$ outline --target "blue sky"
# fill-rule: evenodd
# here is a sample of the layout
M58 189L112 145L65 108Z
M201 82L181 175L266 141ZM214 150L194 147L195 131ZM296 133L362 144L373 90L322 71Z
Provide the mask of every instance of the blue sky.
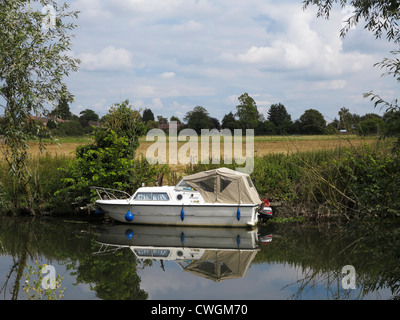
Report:
M138 109L150 108L155 115L184 117L185 113L200 105L207 109L211 116L222 120L223 116L231 111L235 112L239 96L246 92L256 101L259 110L267 119L267 111L272 103L283 103L294 121L306 110L312 108L319 110L329 122L336 117L340 108L345 107L360 115L372 112L382 114L368 99L363 98L362 94L372 90L388 100L394 99L398 91L395 80L389 77L381 77L382 71L372 65L390 56L389 51L395 47L384 39L377 40L360 25L343 38L338 37L343 21L350 13L350 8L342 9L336 6L329 20L316 17L316 9L311 7L304 11L300 0L273 1L265 0L96 0L69 0L72 8L80 11L78 22L79 28L74 31L72 54L81 59L80 71L68 77L67 82L75 98L70 110L76 114L87 108L95 110L99 115L104 115L112 104L127 99Z

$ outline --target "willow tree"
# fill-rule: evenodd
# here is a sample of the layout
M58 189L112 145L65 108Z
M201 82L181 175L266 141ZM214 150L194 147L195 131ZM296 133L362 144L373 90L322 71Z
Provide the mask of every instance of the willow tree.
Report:
M56 1L48 0L0 0L0 105L3 110L0 131L2 137L1 150L9 168L9 172L16 184L15 192L24 192L26 199L26 204L14 203L15 207L24 207L34 214L33 192L30 187L31 174L28 168L28 135L26 127L32 124L37 134L44 128L42 124L34 120L36 116L45 114L47 109L52 107L59 100L72 98L63 80L69 73L78 69L79 61L68 55L71 45L72 31L77 25L70 21L77 18L78 12L70 10L68 4L58 5Z
M354 10L346 21L343 27L340 31L340 36L345 37L350 30L360 24L364 24L364 28L369 31L377 38L385 36L388 41L393 43L398 46L397 49L391 51L392 58L386 58L374 65L384 70L384 75L393 76L400 84L400 28L399 24L400 16L400 2L397 0L304 0L303 5L305 9L312 5L317 7L317 16L328 19L335 3L344 8L348 6ZM389 112L396 112L400 111L400 105L397 98L390 101L371 91L363 94L374 102L375 106L379 106ZM393 133L398 137L395 149L400 150L400 132Z

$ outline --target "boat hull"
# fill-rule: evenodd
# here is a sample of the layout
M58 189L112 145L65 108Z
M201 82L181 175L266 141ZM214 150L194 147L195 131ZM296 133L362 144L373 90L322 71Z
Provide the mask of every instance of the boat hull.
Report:
M161 225L196 226L229 226L231 227L248 226L252 227L257 225L258 219L257 211L259 206L254 204L242 204L238 206L238 204L193 204L189 205L175 204L155 205L133 204L123 200L99 200L95 203L112 218L120 222L136 224ZM128 211L132 213L133 217L131 221L127 220L126 215Z

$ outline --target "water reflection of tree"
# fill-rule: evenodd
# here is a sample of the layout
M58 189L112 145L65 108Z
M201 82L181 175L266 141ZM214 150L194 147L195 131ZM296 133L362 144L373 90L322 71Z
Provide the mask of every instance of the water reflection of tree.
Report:
M11 300L15 300L18 299L21 279L22 279L24 270L29 258L32 257L32 251L30 246L31 240L34 235L32 228L32 224L33 220L29 219L26 223L15 223L18 221L13 220L14 223L7 223L2 218L0 232L0 241L2 245L2 253L4 253L12 255L13 263L0 289L0 293L3 293L5 298L8 286L10 285ZM14 283L9 283L14 273L15 277ZM15 241L17 237L19 239L16 241Z
M140 278L136 273L136 260L132 252L124 250L112 255L96 256L91 253L96 250L94 240L97 236L95 228L90 223L74 223L59 219L35 219L24 217L0 217L0 254L12 256L13 262L5 279L0 279L0 294L3 294L5 300L7 291L11 293L11 299L18 299L21 286L24 280L23 276L26 265L36 259L49 263L56 260L58 264L65 264L71 275L75 275L78 283L88 283L100 299L147 299L147 293L140 289Z
M124 248L111 254L91 255L81 258L79 264L77 278L77 283L86 283L90 284L92 290L96 291L97 297L109 300L128 300L132 299L137 300L143 300L148 298L148 294L144 290L140 289L140 278L136 272L136 258L130 249ZM93 251L96 250L93 246Z
M381 289L389 289L393 299L400 299L400 226L394 223L365 223L356 222L338 226L327 223L320 224L300 223L270 226L268 232L274 234L273 240L268 246L264 246L253 262L285 263L299 270L298 280L288 285L297 288L297 292L290 297L294 299L298 299L311 293L320 294L324 293L324 299L361 299L367 295L376 293ZM342 288L341 281L343 277L341 272L344 265L353 265L356 271L356 284L357 290L347 290Z

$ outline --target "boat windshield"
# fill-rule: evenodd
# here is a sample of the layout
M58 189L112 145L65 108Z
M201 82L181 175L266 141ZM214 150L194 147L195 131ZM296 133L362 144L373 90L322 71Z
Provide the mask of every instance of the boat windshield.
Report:
M134 200L155 201L166 201L170 200L170 199L167 193L163 192L139 192L135 195Z
M192 191L196 191L196 189L190 186L186 181L182 179L176 186L176 188L179 188L185 190Z
M170 250L166 249L134 249L134 251L138 257L168 257Z

